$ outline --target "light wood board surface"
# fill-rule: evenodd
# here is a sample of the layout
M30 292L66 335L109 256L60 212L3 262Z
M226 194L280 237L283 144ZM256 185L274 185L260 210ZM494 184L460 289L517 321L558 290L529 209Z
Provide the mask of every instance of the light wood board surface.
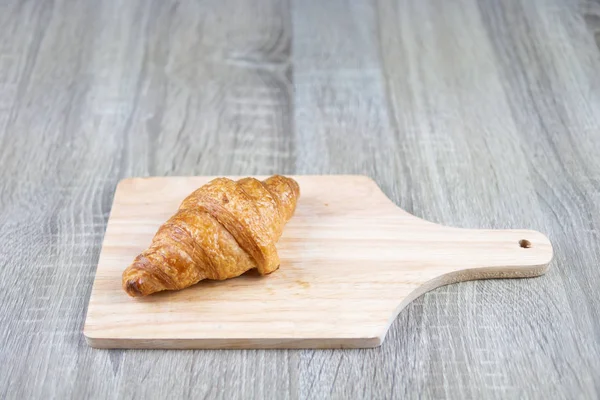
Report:
M476 279L536 277L544 273L552 257L552 247L547 238L539 232L523 230L477 230L446 227L428 222L413 216L394 205L367 176L331 176L294 176L302 190L294 217L288 223L277 247L281 260L280 269L264 278L252 271L240 277L223 281L204 281L184 290L161 293L137 299L130 298L122 288L122 273L135 257L147 247L161 224L174 214L185 197L215 177L158 177L125 179L118 185L101 252L84 328L88 345L101 348L349 348L381 346L391 323L402 309L421 294L446 284Z
M276 399L363 398L596 398L600 396L600 180L600 7L597 0L428 0L284 1L0 0L0 397L9 399L86 398L272 398ZM547 233L556 251L548 273L536 279L463 282L433 290L409 304L392 324L383 345L376 349L183 351L101 350L89 348L81 331L117 181L128 176L275 174L365 174L371 176L394 203L418 217L448 226L497 229L525 227Z

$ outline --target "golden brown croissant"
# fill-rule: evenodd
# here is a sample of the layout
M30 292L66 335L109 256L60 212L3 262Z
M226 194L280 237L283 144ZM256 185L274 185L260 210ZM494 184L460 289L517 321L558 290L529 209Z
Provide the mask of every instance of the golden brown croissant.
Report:
M268 274L277 269L280 263L275 244L281 235L284 225L293 215L299 195L299 185L291 178L275 175L263 181L247 178L236 181L225 178L217 178L193 192L182 202L177 213L159 228L149 248L140 254L124 272L122 278L123 289L131 296L143 296L163 290L179 290L190 286L204 279L222 280L238 276L250 269L257 268L260 274Z

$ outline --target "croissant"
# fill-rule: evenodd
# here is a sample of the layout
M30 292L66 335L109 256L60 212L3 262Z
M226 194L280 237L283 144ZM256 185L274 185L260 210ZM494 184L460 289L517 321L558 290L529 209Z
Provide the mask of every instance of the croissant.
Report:
M225 178L218 178L201 187L184 199L176 213L158 229L149 248L138 255L130 266L123 272L122 283L124 290L132 297L144 296L164 290L178 290L191 286L204 279L221 280L235 277L255 267L261 275L269 274L279 268L280 262L275 244L280 237L284 226L294 213L299 195L299 186L295 180L277 174L263 181L247 178L236 181Z

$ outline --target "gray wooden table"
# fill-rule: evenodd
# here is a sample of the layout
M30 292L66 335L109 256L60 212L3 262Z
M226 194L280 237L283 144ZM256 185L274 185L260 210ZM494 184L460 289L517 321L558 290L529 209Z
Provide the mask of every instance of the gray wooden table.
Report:
M600 5L599 1L529 0L241 1L0 0L0 398L299 398L580 398L600 396ZM107 351L88 348L81 333L91 286L116 183L126 176L170 175L275 174L359 173L371 175L397 204L422 218L460 227L531 228L545 232L555 244L555 257L548 275L532 280L481 281L449 285L422 296L400 314L382 348L358 350L202 351Z

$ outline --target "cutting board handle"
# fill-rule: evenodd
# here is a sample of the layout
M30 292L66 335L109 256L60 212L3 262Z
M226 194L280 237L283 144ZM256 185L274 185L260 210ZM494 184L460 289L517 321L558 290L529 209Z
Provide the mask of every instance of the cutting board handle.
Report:
M385 328L376 339L380 345L386 337L389 328L401 310L418 297L432 290L449 284L473 280L488 279L527 278L540 276L547 272L550 263L553 257L553 250L550 240L542 233L532 230L493 230L453 228L431 223L414 217L428 224L437 225L433 230L445 232L449 240L431 240L431 247L424 258L431 263L428 267L422 269L424 281L415 284L413 290L404 297L399 299L399 303L391 315ZM439 265L434 262L439 257ZM455 259L458 262L448 262ZM452 253L453 257L447 257Z
M425 281L418 292L417 296L439 286L457 282L481 279L525 278L543 275L549 269L549 264L553 257L553 250L552 245L548 237L538 231L514 229L497 230L452 228L434 224L438 227L431 230L437 233L431 235L428 248L424 249L423 260L428 263L428 267L422 270L427 272ZM400 244L406 246L406 241Z

